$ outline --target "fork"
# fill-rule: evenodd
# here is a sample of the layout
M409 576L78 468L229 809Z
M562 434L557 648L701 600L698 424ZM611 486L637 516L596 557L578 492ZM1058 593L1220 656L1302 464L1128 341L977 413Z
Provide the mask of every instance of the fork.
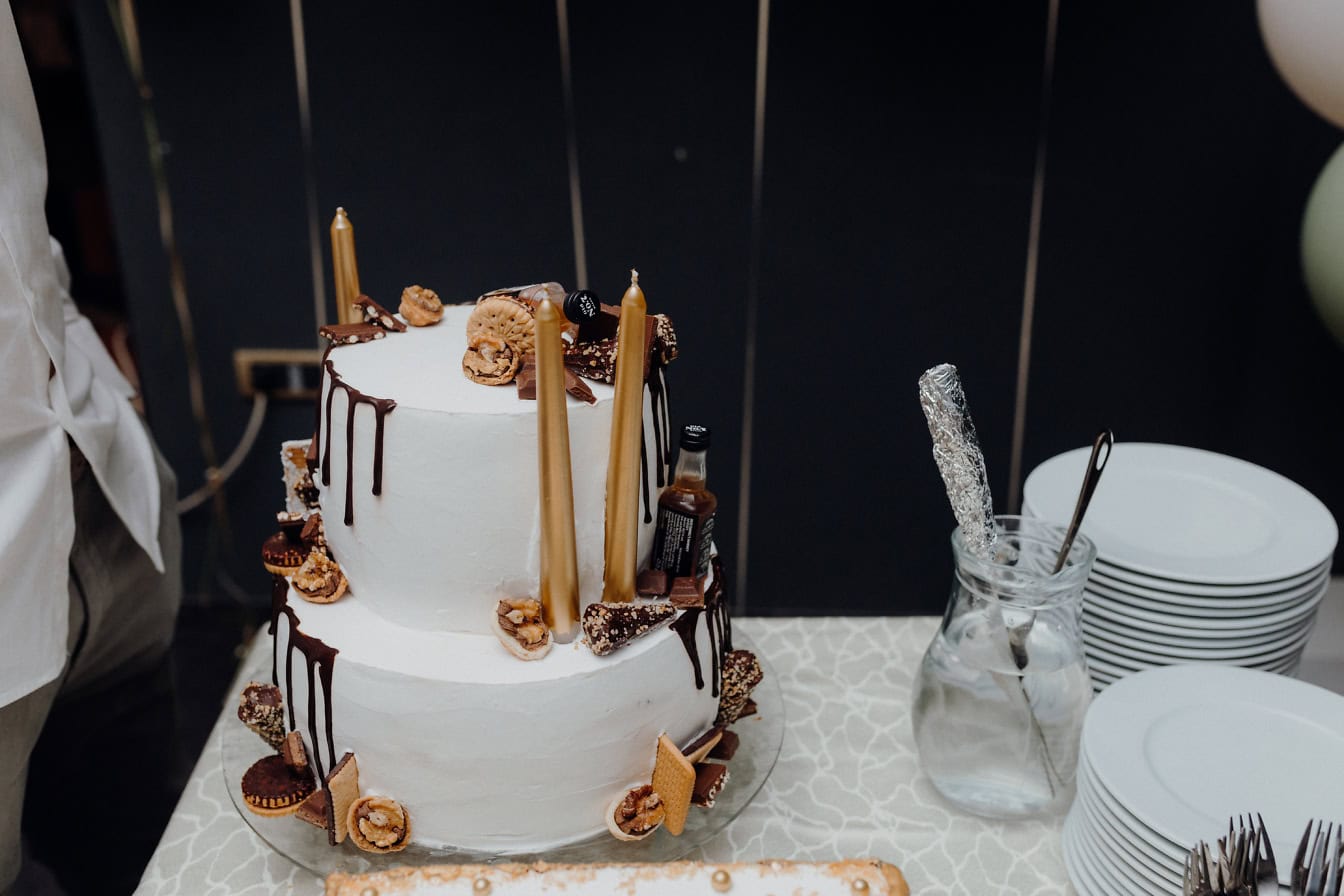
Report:
M1309 821L1301 840L1293 864L1291 879L1293 896L1339 896L1341 888L1341 879L1344 875L1344 848L1341 844L1341 833L1344 827L1317 821ZM1308 859L1308 845L1312 845ZM1314 826L1315 838L1311 837Z
M1218 839L1215 857L1211 863L1207 844L1201 841L1187 856L1183 879L1183 896L1278 896L1276 864L1262 818L1257 816L1239 816L1229 819L1227 837Z

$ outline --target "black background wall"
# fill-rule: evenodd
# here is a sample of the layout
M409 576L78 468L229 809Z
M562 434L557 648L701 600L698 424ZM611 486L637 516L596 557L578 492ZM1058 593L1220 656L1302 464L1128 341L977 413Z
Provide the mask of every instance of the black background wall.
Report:
M1048 2L901 5L878 17L869 4L770 4L759 279L752 284L752 166L757 4L573 4L568 12L589 286L614 299L636 265L653 307L677 321L685 353L671 371L675 419L713 425L712 484L721 498L720 546L730 558L745 554L745 602L749 613L936 612L945 600L952 520L930 453L914 384L923 369L946 359L961 367L1000 504L1007 502L1016 370ZM1253 3L1065 3L1059 21L1023 470L1112 426L1119 439L1181 442L1239 455L1289 475L1344 512L1344 480L1333 463L1344 425L1329 409L1344 372L1344 355L1312 314L1296 262L1300 216L1312 181L1343 137L1300 104L1274 72L1259 39ZM551 3L436 4L327 2L304 4L314 152L304 159L288 7L246 0L220 7L149 0L135 4L196 331L213 440L224 455L241 434L249 406L235 391L230 359L235 347L315 345L305 173L311 163L322 235L337 204L356 221L362 285L388 299L414 281L466 300L491 287L549 277L576 284L556 5ZM172 308L137 94L106 4L74 3L77 46L93 111L129 319L152 427L188 491L205 465L188 403L183 342ZM227 487L224 517L205 507L184 517L193 599L262 600L266 584L255 555L282 495L275 446L312 428L309 407L272 405L256 448ZM749 297L759 295L754 401L744 407ZM747 475L748 542L737 544L742 475ZM752 422L751 456L739 453L744 418ZM43 107L49 142L60 123Z

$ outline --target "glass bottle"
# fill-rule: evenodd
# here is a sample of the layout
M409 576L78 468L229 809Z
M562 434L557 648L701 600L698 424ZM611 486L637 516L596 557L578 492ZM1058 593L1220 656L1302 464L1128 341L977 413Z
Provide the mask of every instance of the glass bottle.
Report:
M996 516L999 534L993 558L985 559L969 553L958 529L953 532L954 580L945 616L925 654L912 689L912 724L922 769L945 800L972 813L999 819L1057 813L1069 807L1074 790L1082 722L1093 692L1084 655L1080 621L1084 587L1097 551L1091 541L1079 534L1060 573L1052 573L1065 533L1064 527L1027 517Z
M704 578L708 572L717 499L706 487L706 457L710 442L710 430L706 427L690 423L683 428L679 442L680 451L672 483L663 490L658 500L658 516L651 563L653 568L667 571L671 577L692 576Z

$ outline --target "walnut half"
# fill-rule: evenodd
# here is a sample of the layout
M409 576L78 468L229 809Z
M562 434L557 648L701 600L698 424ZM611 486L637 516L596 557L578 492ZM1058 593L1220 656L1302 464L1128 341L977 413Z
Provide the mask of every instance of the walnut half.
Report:
M543 618L541 601L529 598L499 600L492 618L492 626L501 642L510 652L524 660L537 660L550 651L552 644L551 634Z
M609 831L619 840L628 841L640 840L652 834L662 823L666 814L666 808L659 794L648 783L632 788L620 796L609 806L606 820Z

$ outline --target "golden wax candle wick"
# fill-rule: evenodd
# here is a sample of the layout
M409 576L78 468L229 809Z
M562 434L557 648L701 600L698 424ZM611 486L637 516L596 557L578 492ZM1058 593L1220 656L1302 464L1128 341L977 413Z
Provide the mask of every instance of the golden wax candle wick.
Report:
M572 480L560 315L554 303L545 297L535 312L536 332L539 497L541 509L540 572L540 596L545 620L556 643L568 643L574 639L579 629L580 599L578 585Z
M605 530L605 563L602 601L607 602L626 602L634 600L638 545L640 450L643 414L646 299L638 284L638 272L632 269L630 286L623 296L618 330L612 426L607 478Z

